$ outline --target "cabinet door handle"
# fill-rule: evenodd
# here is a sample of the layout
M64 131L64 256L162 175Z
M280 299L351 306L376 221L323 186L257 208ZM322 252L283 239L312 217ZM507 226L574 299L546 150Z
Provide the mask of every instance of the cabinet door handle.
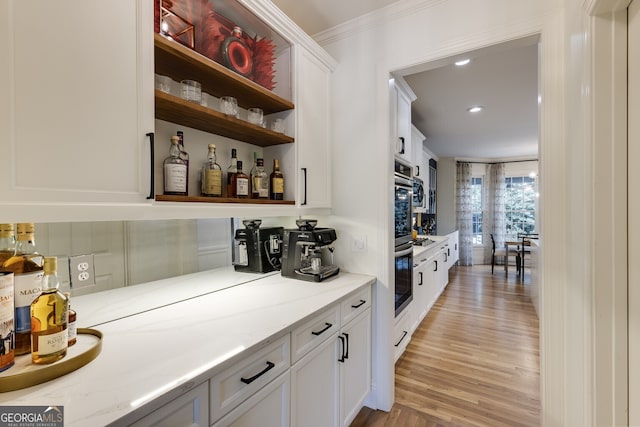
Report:
M447 248L447 255L450 256L450 248Z
M325 332L333 326L331 323L326 322L325 325L325 326L322 330L315 332L317 331L312 331L311 333L316 336L318 336Z
M302 170L304 177L304 195L303 202L300 204L303 205L307 205L307 169L308 168L304 167L300 169Z
M399 154L405 154L405 138L403 137L399 137L399 138L401 142L401 148Z
M445 257L444 262L447 262L448 260L448 254L446 253L444 253Z
M366 303L366 301L361 299L359 303L356 305L352 305L351 307L355 309L359 308L360 307Z
M423 285L423 272L419 272L420 282L418 284L419 286Z
M339 335L338 338L340 339L341 345L341 350L342 348L340 359L339 357L338 361L344 363L345 359L345 338L341 335Z
M403 340L404 340L408 333L409 332L405 330L404 332L403 330L403 334L399 341L393 346L398 347Z
M434 261L435 265L435 269L432 271L438 271L438 261L436 260Z
M421 166L417 165L414 167L416 168L416 172L415 176L420 176L420 167Z
M267 367L263 370L257 374L252 377L248 378L241 377L240 379L243 383L248 384L252 383L254 381L266 373L270 370L275 367L275 364L269 361L267 361Z
M349 357L349 334L345 333L343 333L344 336L346 340L346 347L344 359L348 359Z
M154 199L154 162L154 133L150 132L145 135L149 138L150 146L150 190L149 195L146 199Z

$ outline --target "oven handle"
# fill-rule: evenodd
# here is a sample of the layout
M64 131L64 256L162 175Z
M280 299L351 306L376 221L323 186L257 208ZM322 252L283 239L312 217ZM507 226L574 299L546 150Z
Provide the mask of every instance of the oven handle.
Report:
M409 248L404 250L398 251L395 252L395 258L397 258L405 256L412 253L413 252L413 248L411 245Z

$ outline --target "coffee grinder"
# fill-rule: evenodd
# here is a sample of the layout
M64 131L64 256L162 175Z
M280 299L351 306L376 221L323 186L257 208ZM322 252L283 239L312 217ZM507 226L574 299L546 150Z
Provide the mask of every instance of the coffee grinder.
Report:
M238 243L238 256L234 267L236 271L262 273L279 270L281 266L281 244L283 236L283 227L272 227L260 228L262 220L256 219L251 219L247 220L243 220L244 229L236 229L235 238Z
M335 229L329 228L316 228L317 220L311 219L299 219L295 221L299 229L284 229L282 264L281 275L308 281L320 282L339 273L339 268L333 263L333 255L334 247L328 246L337 239Z

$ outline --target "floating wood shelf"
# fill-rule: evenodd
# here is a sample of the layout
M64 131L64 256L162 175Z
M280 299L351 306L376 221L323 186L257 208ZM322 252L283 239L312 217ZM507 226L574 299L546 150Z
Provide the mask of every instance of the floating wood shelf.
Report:
M154 37L155 51L155 73L162 75L166 75L179 82L184 79L195 80L201 83L203 91L216 97L227 96L234 96L241 107L246 108L256 107L260 108L267 114L294 109L294 103L275 94L269 90L198 53L174 41L169 40L156 33Z
M182 125L263 147L282 144L293 143L294 138L225 114L220 112L163 92L155 90L155 118Z
M194 203L192 202L207 203L231 203L251 205L295 205L295 201L289 200L252 199L240 199L236 198L214 197L187 196L165 195L156 195L154 200L164 202L187 202Z

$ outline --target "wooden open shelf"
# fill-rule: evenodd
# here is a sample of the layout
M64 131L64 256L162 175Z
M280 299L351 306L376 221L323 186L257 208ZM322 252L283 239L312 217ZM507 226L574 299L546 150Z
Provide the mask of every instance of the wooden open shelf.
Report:
M289 200L252 199L244 199L220 197L183 196L171 195L163 195L159 194L155 196L155 201L170 202L184 202L215 203L225 203L248 204L271 205L295 205L295 201Z
M218 111L183 99L179 97L156 90L155 95L155 118L182 125L263 147L294 142L294 138L222 113Z
M169 40L155 32L154 36L155 54L155 73L162 75L166 75L179 82L186 79L198 81L202 86L202 91L217 97L226 96L234 96L238 101L239 106L246 108L257 107L262 109L267 114L294 109L294 103L275 94L269 90L213 61L206 57L174 41Z

